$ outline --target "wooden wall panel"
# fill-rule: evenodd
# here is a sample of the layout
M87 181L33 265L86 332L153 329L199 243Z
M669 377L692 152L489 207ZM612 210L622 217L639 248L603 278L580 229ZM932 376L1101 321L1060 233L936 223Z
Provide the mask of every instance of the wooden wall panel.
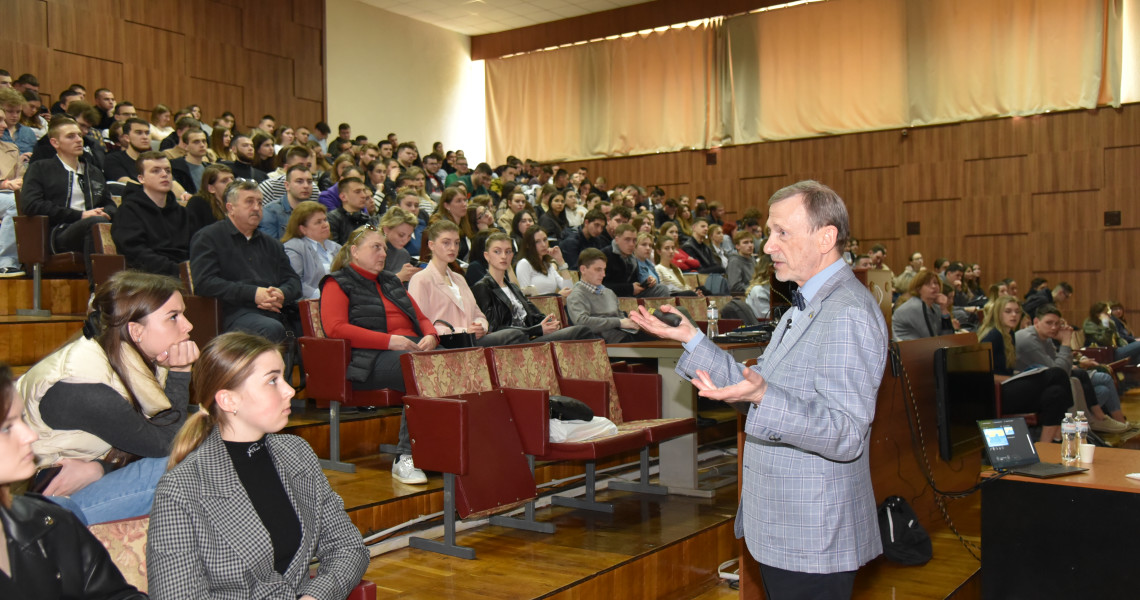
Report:
M971 160L964 161L965 193L969 195L988 195L1011 194L1026 190L1029 186L1029 168L1027 156L1013 156Z
M116 18L116 11L105 11L85 10L61 4L54 4L48 8L48 40L51 47L55 50L122 63L123 57L123 22ZM100 84L88 82L89 87L107 87Z
M34 1L21 1L5 7L4 22L4 37L6 41L17 42L34 46L47 46L47 6L44 2ZM22 73L12 72L13 80Z
M172 71L186 73L186 39L184 35L146 25L127 22L123 24L124 36L123 46L126 56L130 57L129 65L155 70Z
M263 113L275 114L293 125L314 123L325 118L324 93L324 0L199 0L187 3L181 0L0 0L6 33L0 41L0 64L17 76L27 71L38 76L44 103L54 102L65 87L75 82L85 85L90 93L101 86L111 89L119 100L135 103L144 117L158 102L175 109L192 103L200 105L206 122L227 110L235 112L240 126L252 126Z
M221 3L208 0L199 0L188 4L188 10L185 31L187 36L217 43L240 44L242 37L243 9L238 5L230 3ZM323 2L312 2L312 4L321 4L323 13Z
M179 32L183 30L186 16L185 8L192 3L179 0L119 0L121 9L121 18L125 21L172 32Z
M899 130L720 148L717 166L706 166L704 150L561 164L569 170L588 163L591 177L605 175L611 184L663 182L669 196L702 194L721 200L736 215L753 206L767 213L766 200L776 190L799 179L814 178L831 186L847 201L854 233L864 251L879 242L888 248L887 263L901 271L910 252L922 251L930 262L940 256L981 263L985 284L1010 276L1025 285L1035 276L1047 277L1052 283L1068 280L1077 292L1062 308L1069 320L1080 324L1091 302L1109 297L1120 300L1140 317L1140 278L1136 278L1135 257L1140 255L1140 210L1135 199L1140 177L1140 104L1122 107L973 122ZM1104 226L1104 211L1120 211L1120 226ZM906 235L905 222L919 221L921 234ZM736 197L723 197L724 191L736 189Z
M963 158L970 159L995 158L1028 155L1033 149L1032 126L1040 117L1015 117L1006 119L992 119L961 124L962 130Z
M42 93L45 88L46 82L50 82L58 91L52 94L53 98L58 98L58 92L63 91L72 83L80 83L88 87L88 98L93 100L93 91L99 87L106 87L121 95L123 87L123 66L120 62L59 51L49 51L48 78L40 80ZM116 97L124 100L128 98Z
M1028 233L1030 222L1028 214L1030 207L1030 196L1026 194L1011 194L1007 195L983 196L969 196L964 198L961 204L962 212L959 219L967 233L986 235L994 235L1016 233Z
M1103 149L1099 149L1067 152L1039 153L1033 154L1029 162L1029 179L1032 183L1032 192L1058 192L1088 190L1096 190L1102 187L1103 171Z

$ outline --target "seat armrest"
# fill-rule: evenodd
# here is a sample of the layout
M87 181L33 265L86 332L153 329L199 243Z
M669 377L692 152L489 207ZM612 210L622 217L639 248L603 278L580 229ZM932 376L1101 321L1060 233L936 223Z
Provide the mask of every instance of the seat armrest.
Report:
M46 263L50 255L48 224L48 217L40 215L13 216L14 225L16 234L18 259L22 263L29 266L35 264L42 264Z
M548 451L550 422L549 393L544 390L535 390L508 388L503 388L486 394L500 392L505 395L508 404L525 453L534 456L545 455Z
M299 340L304 368L307 376L307 385L309 396L315 398L341 399L346 398L351 384L346 378L346 367L351 358L351 347L347 340L332 338L321 338L302 336Z
M630 373L614 373L614 378L622 411L623 421L631 421L657 419L661 418L662 386L662 380L660 374Z
M413 461L418 469L465 475L468 467L468 418L469 402L463 399L447 398L431 398L420 396L404 396L404 409L412 444Z
M560 378L559 385L563 395L582 401L589 406L596 416L609 417L608 402L609 395L608 382L591 380Z
M361 580L350 592L345 600L376 600L377 596L377 589L375 584L368 580Z

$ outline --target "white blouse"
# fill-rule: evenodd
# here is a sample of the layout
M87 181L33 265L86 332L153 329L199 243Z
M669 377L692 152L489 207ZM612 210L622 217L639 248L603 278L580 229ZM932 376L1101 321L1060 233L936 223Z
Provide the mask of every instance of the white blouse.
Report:
M565 288L572 287L572 282L561 277L555 264L550 264L547 273L540 273L534 270L529 261L522 259L516 265L515 269L520 288L525 289L529 286L534 286L535 290L532 295L554 294Z

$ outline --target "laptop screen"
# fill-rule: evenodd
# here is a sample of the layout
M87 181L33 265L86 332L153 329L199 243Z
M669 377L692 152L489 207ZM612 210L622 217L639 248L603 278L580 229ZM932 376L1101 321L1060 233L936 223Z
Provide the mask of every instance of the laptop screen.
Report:
M977 421L985 444L985 448L991 464L996 469L1009 469L1038 463L1039 459L1029 434L1024 418L1019 417Z

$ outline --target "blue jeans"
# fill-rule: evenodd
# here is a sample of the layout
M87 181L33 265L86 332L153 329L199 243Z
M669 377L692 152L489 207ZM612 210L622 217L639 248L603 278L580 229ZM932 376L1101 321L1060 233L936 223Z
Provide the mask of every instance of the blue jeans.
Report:
M1110 414L1121 409L1121 405L1114 380L1112 376L1106 373L1098 371L1089 371L1090 377L1096 394L1098 403L1106 414Z
M155 458L143 458L110 473L68 497L60 496L48 497L51 501L71 511L86 525L90 525L141 516L149 514L158 480L166 471L167 457Z
M1128 357L1130 364L1137 364L1140 360L1140 340L1114 349L1114 356L1115 360L1120 360Z
M0 268L7 267L19 266L13 218L16 214L16 205L14 193L8 190L0 191Z

